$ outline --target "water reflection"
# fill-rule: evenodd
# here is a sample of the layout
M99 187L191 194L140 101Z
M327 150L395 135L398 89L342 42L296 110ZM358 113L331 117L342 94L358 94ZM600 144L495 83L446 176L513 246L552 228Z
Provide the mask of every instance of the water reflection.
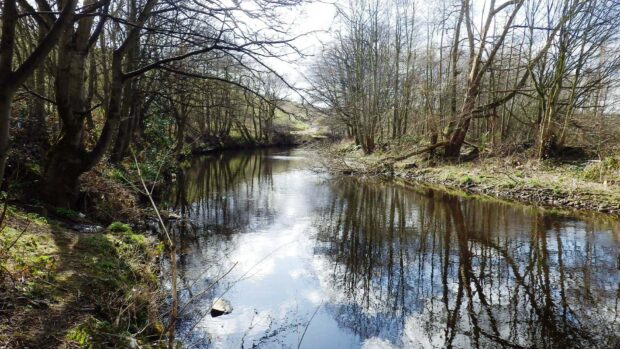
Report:
M425 188L407 188L371 180L358 180L351 178L327 179L311 171L299 151L266 151L240 154L229 154L200 159L185 173L174 196L175 205L191 218L191 226L179 232L183 253L180 260L184 302L195 299L185 310L181 332L187 347L297 347L303 335L302 348L383 348L398 347L421 348L614 348L620 335L619 303L620 297L620 230L617 222L557 217L532 208L456 197ZM234 313L215 319L206 316L211 299L223 295L233 303Z
M406 191L392 185L348 179L334 182L332 197L322 216L318 236L326 261L323 269L332 271L325 282L339 300L332 311L342 324L365 338L377 337L387 339L398 346L415 347L474 347L478 348L515 347L557 348L576 347L613 347L617 339L619 322L617 309L619 296L618 235L596 224L551 217L530 209L476 200L467 200L428 190Z
M190 168L179 173L177 177L179 182L174 195L173 207L180 210L182 214L192 216L194 224L201 228L218 230L217 232L239 233L251 228L253 221L266 217L272 217L273 213L269 201L270 197L264 193L273 190L273 170L283 172L291 169L291 162L283 161L275 162L270 160L269 156L274 150L263 150L240 156L235 152L225 152L220 154L207 156L195 160Z

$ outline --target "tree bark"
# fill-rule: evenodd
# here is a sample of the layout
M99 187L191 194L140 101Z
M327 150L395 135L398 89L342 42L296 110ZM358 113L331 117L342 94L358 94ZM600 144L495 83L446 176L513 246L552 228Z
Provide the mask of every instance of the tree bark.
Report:
M17 88L29 78L36 68L40 66L59 40L62 34L72 21L74 10L77 4L77 0L68 0L63 3L62 11L43 39L39 42L30 55L13 71L13 64L15 45L15 32L18 18L18 14L15 1L4 1L2 9L2 37L0 43L0 187L4 179L5 171L9 148L10 116L13 98Z
M62 100L58 101L59 115L67 115L67 120L63 119L63 132L60 140L50 152L49 158L45 173L45 192L47 201L60 206L70 207L74 205L79 194L79 176L93 168L104 156L115 136L119 127L125 86L136 75L128 76L123 73L123 61L139 33L144 23L150 16L152 10L156 4L158 0L149 0L145 5L136 23L130 30L122 44L113 52L111 70L112 78L110 84L109 99L105 114L105 122L103 128L95 145L91 151L86 150L83 140L84 126L84 110L87 106L82 103L83 88L79 89L83 82L74 81L68 82L56 81L64 88L60 89ZM102 27L98 27L92 35L87 29L92 23L92 17L83 17L73 40L67 42L66 48L70 53L75 42L78 46L73 52L76 59L85 59L89 49L101 32ZM80 69L74 60L68 68L72 78L80 76ZM74 99L70 104L65 104L65 99ZM77 105L83 105L81 109L71 110ZM62 95L68 91L73 91L67 95ZM84 66L82 64L82 78Z
M9 137L10 135L9 130L10 124L9 119L10 121L11 104L15 90L4 88L0 92L0 189L2 189L5 167L6 169L6 163L8 159L9 143Z
M46 201L50 204L59 207L71 208L77 200L79 195L79 177L84 171L84 158L86 154L83 152L79 132L70 132L63 135L59 142L55 144L50 153L44 176Z

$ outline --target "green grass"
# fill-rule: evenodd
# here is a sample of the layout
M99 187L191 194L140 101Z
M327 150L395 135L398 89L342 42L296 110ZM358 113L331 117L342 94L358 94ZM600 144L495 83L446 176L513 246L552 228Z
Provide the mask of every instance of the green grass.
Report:
M73 210L67 208L61 207L57 207L53 209L54 213L61 217L72 219L79 217L79 213Z
M276 114L274 120L274 125L290 127L293 131L302 131L308 129L309 125L303 121L296 118L292 116L286 114L279 110L276 110Z
M82 234L61 228L52 221L47 221L14 208L7 219L7 225L0 233L0 273L10 273L10 279L18 280L14 285L9 282L2 287L11 291L2 297L20 305L10 314L11 326L0 324L0 347L9 340L34 348L53 340L61 347L99 348L104 347L127 347L129 338L135 337L142 347L148 347L160 336L164 329L159 318L159 308L163 303L159 297L156 259L163 250L163 245L144 235L132 231L128 225L118 222L112 223L106 232L95 234ZM47 304L40 308L34 304Z

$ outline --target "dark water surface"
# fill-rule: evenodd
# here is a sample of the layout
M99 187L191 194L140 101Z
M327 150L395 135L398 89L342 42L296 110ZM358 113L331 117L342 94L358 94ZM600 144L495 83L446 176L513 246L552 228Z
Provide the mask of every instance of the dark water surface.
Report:
M409 188L373 180L334 178L312 171L313 155L302 150L265 150L247 153L227 153L200 158L180 178L171 204L191 220L178 231L180 251L180 285L183 301L194 300L184 308L178 336L187 348L297 348L301 341L301 348L532 348L615 348L620 334L620 223L598 219L561 217L530 207L458 197L424 188ZM212 319L208 310L217 296L231 301L233 313Z

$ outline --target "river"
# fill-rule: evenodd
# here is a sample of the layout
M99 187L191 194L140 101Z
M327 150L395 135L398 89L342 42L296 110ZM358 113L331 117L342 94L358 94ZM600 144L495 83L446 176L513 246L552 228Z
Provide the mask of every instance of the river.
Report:
M198 158L177 179L177 185L168 204L189 219L176 228L179 251L179 285L182 305L177 337L188 348L517 348L612 348L620 342L620 223L611 219L560 214L529 206L457 196L420 186L408 187L378 180L331 176L316 169L316 154L305 150L263 150L248 152L229 152ZM232 313L214 318L209 313L212 302L219 297L230 301Z

